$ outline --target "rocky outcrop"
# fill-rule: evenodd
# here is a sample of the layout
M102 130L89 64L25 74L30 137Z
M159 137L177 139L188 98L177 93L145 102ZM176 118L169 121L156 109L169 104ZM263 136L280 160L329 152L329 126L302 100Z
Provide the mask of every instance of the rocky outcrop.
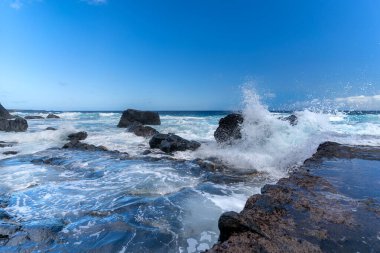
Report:
M131 109L127 109L129 110L124 111L118 124L118 127L123 128L128 127L135 123L140 123L144 125L160 125L161 123L159 115L157 112L146 111L142 111Z
M22 132L26 131L28 127L28 123L27 122L24 118L18 117L14 118L16 119L4 119L0 118L0 131L13 132Z
M68 138L69 142L65 144L62 148L67 149L73 149L91 151L108 151L108 149L104 146L96 146L94 145L81 142L81 140L85 140L86 139L88 135L87 132L83 131L80 132L69 134L67 140Z
M44 119L44 117L35 115L30 115L23 117L28 120L37 119Z
M159 133L157 130L149 126L145 126L140 123L135 122L135 123L128 127L127 131L129 132L133 132L135 135L143 137L151 137L154 135Z
M0 103L0 119L11 119L12 117L12 116Z
M230 114L225 117L220 119L218 127L214 133L215 140L219 143L224 143L229 142L235 139L239 139L242 137L240 132L241 128L241 124L242 124L244 120L242 114L235 113L231 114Z
M380 245L378 228L380 227L380 205L376 199L362 199L357 195L361 191L363 198L367 196L363 191L362 187L356 192L352 192L354 181L335 181L328 178L329 170L333 171L333 178L340 172L343 179L351 178L356 175L348 175L347 159L377 160L380 164L380 148L371 148L356 146L346 146L331 142L322 143L313 157L305 161L304 165L297 171L291 173L289 177L281 179L277 184L264 186L259 194L251 196L247 201L244 209L240 213L232 212L223 213L218 222L220 233L219 243L206 252L329 252L380 252ZM380 189L370 187L369 192ZM348 183L350 184L349 190L343 186ZM333 169L330 162L334 162Z
M49 115L45 118L50 119L59 119L60 117L54 114L47 114Z
M177 135L173 134L157 134L153 136L149 142L150 147L153 148L157 148L167 153L170 153L176 151L195 150L201 146L201 144L195 141L190 141L183 138Z
M77 141L84 140L86 139L88 135L87 132L83 131L80 132L69 134L67 139L71 141L75 141L75 140Z

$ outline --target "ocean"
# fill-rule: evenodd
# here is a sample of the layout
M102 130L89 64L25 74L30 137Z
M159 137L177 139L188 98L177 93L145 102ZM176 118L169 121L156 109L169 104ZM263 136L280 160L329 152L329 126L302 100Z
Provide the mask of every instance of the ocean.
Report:
M218 121L229 113L225 111L159 112L162 124L154 127L161 133L174 133L184 138L199 141L203 145L196 151L175 152L172 156L158 152L142 155L149 148L148 139L136 136L117 126L122 112L55 112L61 119L46 119L28 120L29 127L27 132L0 132L0 141L15 142L15 146L2 148L0 155L0 199L6 199L7 205L3 209L21 224L62 222L64 228L57 233L59 239L48 245L20 244L21 249L49 250L56 252L197 252L210 248L218 239L218 218L225 211L241 211L248 197L259 192L264 184L273 183L301 164L315 152L319 144L325 141L332 141L344 144L380 146L380 112L355 112L302 110L293 112L298 118L298 124L293 126L280 118L290 116L290 112L271 112L253 95L247 97L241 110L245 118L242 128L243 138L232 145L218 145L212 136L218 125ZM70 150L60 149L66 143L67 134L84 130L89 134L86 143L105 146L110 150L126 152L129 156L107 152ZM216 171L204 171L194 160L198 158L205 159L214 157L233 168L229 174ZM18 116L34 115L47 116L47 112L15 111ZM18 151L17 155L3 155L4 151ZM0 247L0 252L6 252L16 248ZM48 127L55 127L58 131L44 131Z

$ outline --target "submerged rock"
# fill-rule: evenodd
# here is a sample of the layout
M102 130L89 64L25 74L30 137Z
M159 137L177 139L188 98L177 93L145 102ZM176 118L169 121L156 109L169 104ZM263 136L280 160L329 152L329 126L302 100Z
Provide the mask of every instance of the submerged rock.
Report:
M218 127L214 133L214 136L217 142L220 143L228 142L235 139L239 139L242 137L240 132L241 128L241 124L242 124L244 120L242 114L232 113L234 114L230 114L225 117L220 119Z
M60 118L60 117L54 114L47 114L49 115L45 118L50 119L56 119Z
M83 131L75 133L73 133L68 135L68 140L73 141L85 140L86 139L88 135L87 132Z
M12 116L1 104L0 102L0 119L11 119L12 117Z
M0 131L13 132L11 131L18 132L22 132L26 131L28 127L28 123L27 122L24 118L18 117L14 118L16 119L8 119L0 118Z
M2 153L5 155L15 155L19 152L17 151L7 151Z
M140 123L136 123L138 122L134 123L129 127L127 128L128 132L133 132L135 135L143 137L150 137L154 135L159 133L157 130L149 126L145 126Z
M52 127L48 127L44 130L49 130L53 131L58 130L56 128Z
M153 148L157 148L167 153L168 153L176 151L195 150L201 146L201 144L195 141L190 141L183 138L177 135L173 134L157 134L153 136L149 142L150 147Z
M124 111L122 115L118 124L118 127L123 128L131 126L132 124L136 122L140 123L144 125L160 125L161 123L159 114L157 112L147 111L142 111L131 109L127 109L129 110Z
M26 119L30 119L28 120L33 119L43 119L45 118L41 116L29 115L24 117Z
M0 141L0 148L9 147L11 147L17 144L17 142L8 142Z
M33 221L28 223L22 227L22 230L27 233L30 240L36 242L46 242L55 239L58 233L59 232L63 229L64 225L63 221L58 219L52 219L54 220Z

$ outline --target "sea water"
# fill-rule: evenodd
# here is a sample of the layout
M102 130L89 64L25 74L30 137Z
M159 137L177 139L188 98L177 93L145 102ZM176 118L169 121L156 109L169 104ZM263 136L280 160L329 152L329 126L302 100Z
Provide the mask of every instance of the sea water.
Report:
M304 110L293 112L298 118L298 124L293 126L281 119L291 113L268 111L255 93L247 91L241 111L245 118L242 128L242 138L231 145L220 145L215 142L213 135L219 120L230 112L188 112L160 112L162 124L154 128L163 133L174 133L184 138L199 141L203 145L196 151L175 152L172 156L157 152L147 155L141 154L149 148L148 139L136 136L117 126L122 112L55 112L61 119L28 120L29 127L27 132L17 133L0 132L0 141L17 142L13 147L0 148L0 197L8 199L8 205L5 209L13 218L22 224L58 219L64 222L64 228L59 233L59 240L49 246L48 250L78 252L92 251L107 252L199 252L212 246L218 239L217 221L221 213L228 211L241 211L248 197L259 192L264 183L274 183L313 154L320 143L330 141L356 145L380 145L380 112L362 112L314 111ZM67 142L67 134L79 131L88 131L88 138L83 142L105 146L109 149L128 153L130 157L108 152L95 152L59 149ZM228 176L220 172L205 171L193 161L197 158L205 159L215 157L233 169ZM19 116L34 115L47 116L47 112L23 112L14 112ZM17 155L3 155L2 152L17 151ZM46 131L46 127L56 127L57 131ZM41 163L41 159L50 159L49 163ZM27 248L31 245L20 246ZM9 247L2 250L9 251Z

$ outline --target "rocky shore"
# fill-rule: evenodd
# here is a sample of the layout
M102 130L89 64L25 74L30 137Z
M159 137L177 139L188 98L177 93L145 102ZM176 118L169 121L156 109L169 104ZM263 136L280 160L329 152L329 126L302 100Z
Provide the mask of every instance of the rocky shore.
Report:
M281 179L277 184L263 187L260 194L254 195L248 199L244 208L240 213L232 212L225 213L220 217L218 225L220 230L219 242L206 252L351 252L380 252L380 185L378 184L380 159L380 148L361 146L347 146L332 142L327 142L320 145L317 152L310 159L306 160L300 169L291 173L289 177Z

